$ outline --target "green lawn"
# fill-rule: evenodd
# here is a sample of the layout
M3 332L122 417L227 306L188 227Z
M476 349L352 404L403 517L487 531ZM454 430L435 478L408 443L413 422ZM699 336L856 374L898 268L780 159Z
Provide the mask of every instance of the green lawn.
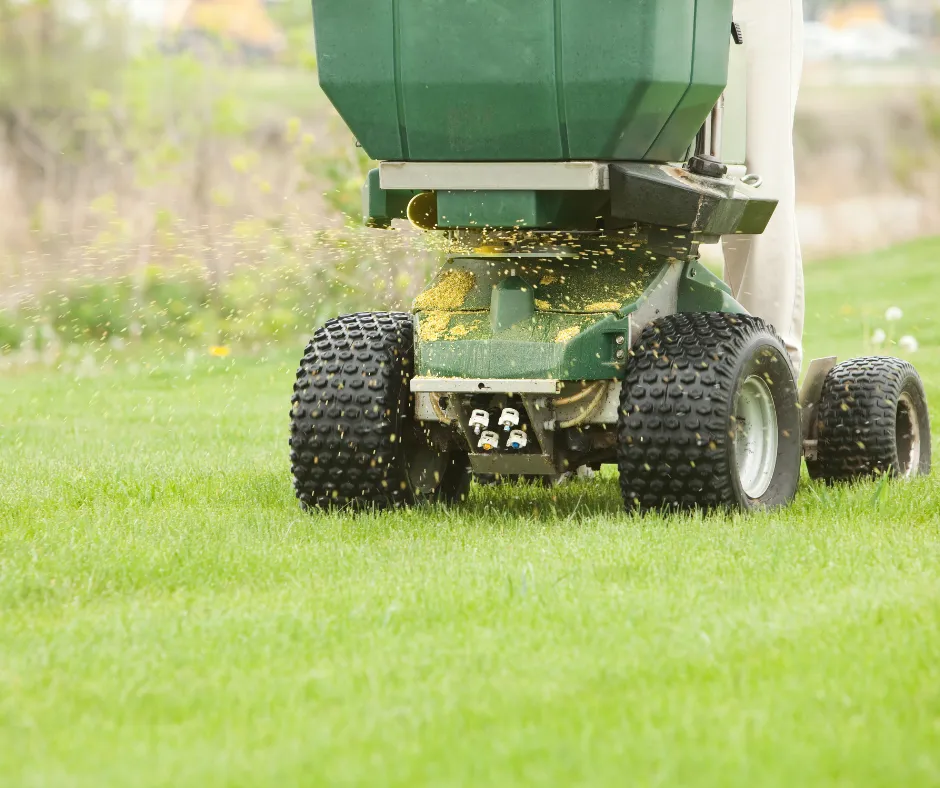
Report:
M0 785L16 786L505 785L940 786L940 480L829 490L805 484L792 510L752 517L724 516L639 519L622 514L614 477L545 492L524 488L476 489L465 506L376 516L304 516L294 502L287 470L287 416L295 352L194 361L157 349L146 367L113 353L94 378L63 371L3 372L0 388ZM888 305L906 310L899 329L921 341L917 361L935 403L940 402L939 240L868 256L814 265L808 270L810 354L857 355Z

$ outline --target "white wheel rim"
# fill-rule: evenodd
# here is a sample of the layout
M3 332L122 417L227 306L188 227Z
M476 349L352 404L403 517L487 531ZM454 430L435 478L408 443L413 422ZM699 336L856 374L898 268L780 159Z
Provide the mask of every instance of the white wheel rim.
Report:
M896 440L897 454L900 467L896 470L903 478L909 478L917 474L919 470L921 455L921 441L920 426L917 411L913 401L909 394L903 392L899 399L896 426Z
M776 466L778 447L778 426L776 410L772 394L766 382L758 376L750 376L745 380L735 403L734 418L734 443L736 467L741 487L746 495L753 499L758 499L766 493L772 482Z

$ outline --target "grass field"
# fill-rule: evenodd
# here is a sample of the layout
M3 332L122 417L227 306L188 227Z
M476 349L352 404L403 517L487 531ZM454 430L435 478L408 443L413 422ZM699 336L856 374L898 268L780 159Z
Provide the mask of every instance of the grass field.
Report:
M156 352L147 365L113 356L90 378L65 370L4 372L0 384L0 786L78 786L501 785L940 786L940 479L829 490L805 483L793 509L773 514L639 519L622 514L614 475L549 491L476 488L466 506L374 516L304 516L294 502L287 470L286 416L296 352L281 349L266 359L238 355L223 359ZM858 355L889 305L906 311L897 333L914 334L922 347L915 357L935 403L940 402L940 324L938 320L940 240L864 257L813 265L809 272L809 354Z

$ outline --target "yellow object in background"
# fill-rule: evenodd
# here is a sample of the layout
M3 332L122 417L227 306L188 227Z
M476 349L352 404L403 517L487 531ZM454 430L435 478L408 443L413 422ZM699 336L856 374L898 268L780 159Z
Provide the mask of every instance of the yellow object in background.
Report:
M261 49L277 50L283 46L283 34L267 12L261 0L185 0L174 4L170 12L170 25L178 30L206 32L242 44Z
M824 21L828 26L838 29L850 27L861 24L882 23L886 21L883 9L879 3L866 1L851 3L847 5L829 10L824 17Z

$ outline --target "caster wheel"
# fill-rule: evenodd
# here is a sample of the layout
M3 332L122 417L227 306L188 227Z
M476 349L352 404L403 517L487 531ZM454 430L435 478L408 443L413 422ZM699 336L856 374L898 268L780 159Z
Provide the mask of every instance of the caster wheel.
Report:
M648 511L726 508L748 511L786 506L795 494L800 475L802 452L798 391L787 353L780 339L763 321L749 316L714 313L675 314L649 324L633 351L622 390L618 445L618 461L622 494L627 508Z
M291 463L296 495L304 509L353 508L387 508L427 501L455 502L465 498L471 481L467 455L461 452L441 453L432 446L413 416L413 398L409 387L413 372L413 325L411 315L399 313L360 313L331 320L318 330L308 345L295 381L291 413Z
M826 379L818 408L814 432L817 441L815 457L806 459L811 478L833 483L888 474L903 478L929 474L931 469L931 431L926 397L921 379L912 365L900 359L881 357L850 360L833 368Z

